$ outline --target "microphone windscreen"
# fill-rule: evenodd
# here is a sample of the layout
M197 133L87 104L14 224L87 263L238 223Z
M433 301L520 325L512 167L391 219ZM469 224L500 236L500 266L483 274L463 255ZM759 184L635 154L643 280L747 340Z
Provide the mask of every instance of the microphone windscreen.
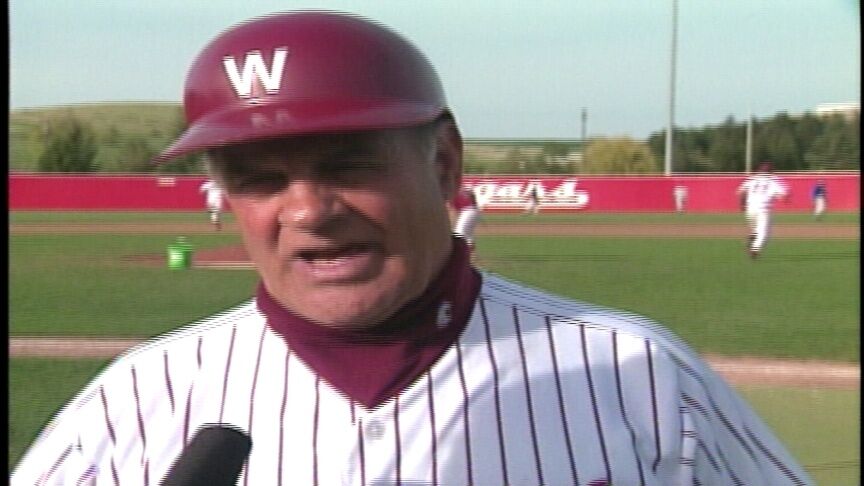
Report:
M251 438L244 432L235 427L225 424L208 425L199 430L172 466L161 485L168 486L235 486L243 465L251 449Z

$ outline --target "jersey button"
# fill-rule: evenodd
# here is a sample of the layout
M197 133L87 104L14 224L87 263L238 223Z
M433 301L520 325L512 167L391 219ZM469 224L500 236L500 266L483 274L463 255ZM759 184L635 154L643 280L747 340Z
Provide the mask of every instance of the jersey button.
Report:
M366 431L366 437L372 440L377 440L383 437L385 430L384 424L380 420L374 419L367 423L365 427Z

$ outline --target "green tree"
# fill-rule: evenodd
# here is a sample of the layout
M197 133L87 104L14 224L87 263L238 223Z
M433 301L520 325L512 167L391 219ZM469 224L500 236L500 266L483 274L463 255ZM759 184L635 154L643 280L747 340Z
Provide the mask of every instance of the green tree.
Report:
M592 140L588 145L585 151L583 165L583 173L609 173L613 174L636 173L652 173L658 171L658 164L647 143L637 141L628 137L619 138L601 138Z
M859 131L860 123L858 118L849 121L838 115L828 118L825 122L825 128L821 135L816 139L804 157L806 165L812 170L851 169L858 169L860 165L860 142Z
M102 143L106 145L113 146L119 146L122 140L121 134L116 125L112 123L106 132L104 132L102 139Z
M740 171L744 170L746 154L746 127L736 123L730 115L723 124L715 129L711 130L712 135L710 144L708 148L708 156L710 159L714 170L729 172Z
M803 155L800 150L794 127L794 121L785 113L780 113L771 119L754 125L753 146L753 162L768 160L772 162L776 170L782 170L787 171L803 169Z
M143 135L131 135L126 138L120 155L121 159L121 170L131 172L153 172L156 166L152 163L152 159L157 153L150 147Z
M857 116L848 118L841 115L826 117L821 117L809 112L796 117L782 112L770 118L755 121L753 127L753 161L771 160L779 170L859 169L860 165L860 122ZM696 129L676 129L674 139L673 170L677 172L700 171L741 171L746 159L746 123L737 123L729 116L723 124ZM647 141L652 153L659 161L665 157L665 144L666 134L664 130L651 133Z
M704 129L687 129L685 130L675 130L673 137L674 144L672 162L672 172L688 172L711 171L717 170L713 161L708 154L709 149L711 145L711 131ZM663 159L665 165L665 141L664 139Z
M38 160L38 167L40 171L51 172L93 172L99 170L95 160L98 149L92 127L70 115L51 123L47 129L46 138L46 144Z

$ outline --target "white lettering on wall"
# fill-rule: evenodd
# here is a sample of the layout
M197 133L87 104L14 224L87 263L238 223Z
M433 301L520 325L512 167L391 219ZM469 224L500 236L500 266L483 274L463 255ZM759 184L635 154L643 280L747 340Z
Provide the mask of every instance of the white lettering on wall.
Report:
M556 185L546 185L541 181L484 181L480 180L466 184L466 189L473 190L481 207L496 208L522 208L526 204L529 191L532 186L536 187L541 207L568 209L582 209L588 205L590 199L588 191L577 189L578 182L576 179L565 179L557 181L546 181Z

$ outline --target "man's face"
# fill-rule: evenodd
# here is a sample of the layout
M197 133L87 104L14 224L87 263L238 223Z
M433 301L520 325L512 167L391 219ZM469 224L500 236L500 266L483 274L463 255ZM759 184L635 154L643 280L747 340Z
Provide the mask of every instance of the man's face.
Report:
M409 301L419 296L440 270L451 249L449 221L445 204L458 185L461 153L451 137L435 147L421 145L410 130L386 131L282 139L224 148L215 154L216 166L237 220L247 249L270 295L292 312L323 325L344 328L369 327L381 322Z

